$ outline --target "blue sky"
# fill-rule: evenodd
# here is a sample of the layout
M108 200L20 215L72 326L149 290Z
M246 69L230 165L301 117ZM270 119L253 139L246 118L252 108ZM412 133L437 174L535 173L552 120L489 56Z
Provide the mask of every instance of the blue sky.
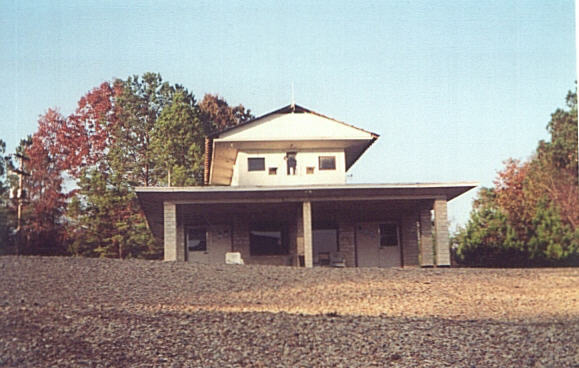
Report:
M37 117L51 107L58 107L65 115L73 111L79 98L104 81L150 71L160 73L166 81L183 84L200 99L207 92L220 94L232 104L242 104L259 116L290 103L292 82L297 104L380 134L381 138L351 170L350 183L397 182L476 181L488 187L508 157L527 159L533 152L539 139L547 139L545 127L553 110L564 105L564 97L576 80L574 10L573 1L284 1L17 1L0 0L0 76L4 82L0 94L0 136L12 151L22 137L35 132ZM475 191L449 203L449 218L455 223L465 223Z

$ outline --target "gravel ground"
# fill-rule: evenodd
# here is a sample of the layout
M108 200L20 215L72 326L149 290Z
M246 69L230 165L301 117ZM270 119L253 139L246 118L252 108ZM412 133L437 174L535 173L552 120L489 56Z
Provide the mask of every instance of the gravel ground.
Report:
M0 257L0 366L17 367L230 367L385 367L579 367L579 269L336 269L326 268L304 269L268 266L210 266L154 261L27 257Z

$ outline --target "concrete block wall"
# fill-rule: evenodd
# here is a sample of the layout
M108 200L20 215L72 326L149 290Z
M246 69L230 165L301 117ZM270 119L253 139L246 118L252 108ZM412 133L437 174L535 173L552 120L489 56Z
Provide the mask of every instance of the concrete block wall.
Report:
M345 258L346 267L355 267L356 263L355 232L355 224L351 222L341 222L337 225L339 226L338 235L339 248L339 252L343 254Z
M419 264L419 251L418 242L417 221L417 217L415 213L411 215L407 214L402 217L401 224L401 239L403 250L403 262L404 266L415 266Z
M246 217L239 216L235 216L233 223L232 234L232 248L234 252L240 252L243 259L246 263L250 258L250 247L249 226L249 222Z

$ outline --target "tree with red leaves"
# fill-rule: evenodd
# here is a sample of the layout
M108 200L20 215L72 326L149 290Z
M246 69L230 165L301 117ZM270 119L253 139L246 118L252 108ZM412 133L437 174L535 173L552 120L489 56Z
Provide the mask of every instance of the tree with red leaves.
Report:
M579 209L577 144L577 91L567 94L567 109L557 109L552 115L547 128L551 137L551 141L540 141L536 153L530 160L523 162L511 159L507 160L504 169L498 173L494 188L481 190L477 199L469 221L454 238L458 260L466 264L485 266L568 265L579 265Z
M74 113L66 117L55 110L49 110L39 119L37 132L20 148L31 158L26 168L31 174L27 181L29 196L25 214L26 253L60 254L66 249L76 255L124 258L128 257L159 258L162 249L149 230L134 191L134 186L167 185L167 173L172 172L172 185L198 185L202 177L203 138L210 130L231 126L252 118L251 113L242 106L231 107L219 96L207 95L201 108L191 93L181 86L164 82L159 74L145 73L142 77L132 76L124 80L103 83L81 98ZM64 194L64 186L71 188L70 192Z
M20 251L24 254L39 254L52 255L65 253L64 240L64 221L63 217L66 206L66 196L62 190L63 181L62 174L62 163L66 158L60 154L57 142L57 136L65 124L65 119L58 111L50 109L39 119L37 132L25 141L21 142L21 150L29 159L25 167L30 176L26 178L26 184L24 188L28 204L24 207L22 233L26 235Z

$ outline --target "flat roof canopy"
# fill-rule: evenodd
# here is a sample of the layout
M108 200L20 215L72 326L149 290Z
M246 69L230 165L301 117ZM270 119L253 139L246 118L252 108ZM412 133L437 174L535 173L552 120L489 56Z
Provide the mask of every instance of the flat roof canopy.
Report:
M170 202L178 204L196 204L219 205L236 204L296 203L305 201L318 202L386 201L406 201L445 199L449 201L479 185L474 182L460 182L458 183L421 183L399 184L354 184L332 185L288 186L277 187L273 186L262 187L230 186L179 187L137 187L136 192L151 229L158 236L163 233L163 202Z

